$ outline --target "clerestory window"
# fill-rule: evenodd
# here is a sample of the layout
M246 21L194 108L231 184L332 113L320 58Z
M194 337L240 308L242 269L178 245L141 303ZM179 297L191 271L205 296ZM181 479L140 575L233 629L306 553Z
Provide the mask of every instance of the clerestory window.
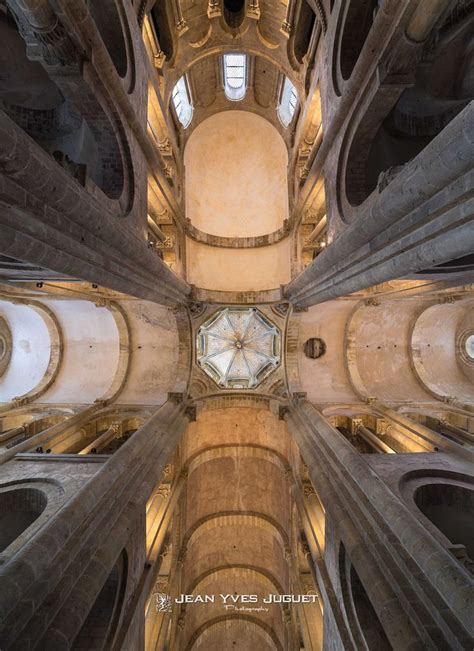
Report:
M298 103L298 97L296 89L287 76L283 85L280 103L277 110L278 116L282 124L285 128L289 126L295 114Z
M247 85L246 82L247 57L243 54L227 54L223 56L224 76L224 88L226 97L232 101L237 101L241 100L245 97Z
M177 117L183 128L187 128L191 122L193 114L193 108L185 76L182 76L175 85L172 94L172 101Z

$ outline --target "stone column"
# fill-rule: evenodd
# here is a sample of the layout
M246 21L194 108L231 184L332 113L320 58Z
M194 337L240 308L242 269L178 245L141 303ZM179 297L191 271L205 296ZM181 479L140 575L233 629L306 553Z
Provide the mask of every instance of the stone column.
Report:
M386 189L367 199L344 232L331 244L298 276L285 287L284 294L287 299L303 307L308 306L355 292L373 285L404 276L471 253L474 247L474 236L471 189L474 184L474 172L472 162L474 154L474 137L472 127L474 116L474 104L470 103L412 162L408 162Z
M12 648L32 648L40 640L44 648L70 648L115 562L130 537L130 526L138 511L145 508L145 503L157 483L191 416L184 403L176 395L173 400L169 400L106 462L92 479L9 561L0 567L0 647L6 650Z
M155 517L159 524L153 527L153 541L147 541L147 563L139 584L131 601L115 643L117 648L121 648L127 635L130 625L134 618L139 615L140 611L147 613L151 609L152 624L145 624L145 630L146 648L159 649L158 641L159 637L166 637L166 624L170 615L165 611L161 612L156 608L157 604L156 598L158 593L169 593L168 580L164 584L159 575L164 557L169 553L169 549L165 542L166 537L176 506L186 482L186 472L181 472L173 483L171 489L167 489L165 497ZM147 622L147 614L144 621ZM153 641L153 647L149 646Z
M321 503L310 483L301 486L294 484L292 491L305 537L302 542L302 550L308 562L314 584L319 591L320 601L323 604L323 622L319 623L319 616L316 628L321 628L323 634L327 627L324 620L328 621L330 614L337 627L332 632L333 636L337 630L337 639L331 639L332 648L341 650L352 648L353 642L341 609L337 592L332 582L323 557L325 542L325 516L322 512Z
M130 228L126 220L121 220L111 211L110 204L87 192L14 122L0 109L0 253L65 275L83 279L137 297L168 305L186 302L191 289L187 282L175 274L147 245L147 241Z
M311 480L327 513L331 515L343 543L391 644L397 649L450 648L469 648L469 631L472 626L472 579L448 552L435 542L431 535L400 499L392 493L366 461L338 431L334 429L310 403L305 400L291 407L284 417L309 469Z

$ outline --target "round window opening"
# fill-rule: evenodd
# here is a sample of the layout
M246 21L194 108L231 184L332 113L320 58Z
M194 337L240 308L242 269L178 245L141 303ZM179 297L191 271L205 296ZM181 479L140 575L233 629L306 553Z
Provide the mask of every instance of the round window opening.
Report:
M474 333L470 333L465 339L464 346L464 350L469 360L474 362Z
M324 355L326 351L326 345L324 341L320 338L314 338L314 337L307 340L304 345L304 352L307 357L311 359L316 359Z

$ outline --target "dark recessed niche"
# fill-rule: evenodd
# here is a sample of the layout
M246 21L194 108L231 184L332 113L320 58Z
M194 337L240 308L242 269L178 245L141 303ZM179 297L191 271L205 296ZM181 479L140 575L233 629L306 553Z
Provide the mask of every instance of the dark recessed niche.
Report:
M245 13L245 0L224 0L224 17L226 22L229 27L234 29L238 28L242 24Z
M311 359L316 359L324 355L326 351L326 345L324 341L320 338L310 338L305 342L303 350L306 356Z

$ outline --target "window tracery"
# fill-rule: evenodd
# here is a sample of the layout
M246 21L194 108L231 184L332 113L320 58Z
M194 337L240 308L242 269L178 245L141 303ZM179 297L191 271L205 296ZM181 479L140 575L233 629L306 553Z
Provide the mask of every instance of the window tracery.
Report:
M223 56L224 76L224 89L226 97L232 101L240 101L245 97L247 86L246 81L247 59L245 54L226 54Z
M193 108L185 76L183 75L177 82L174 87L172 94L172 101L177 117L183 128L187 128L191 122L193 114Z
M298 102L298 97L296 89L288 77L286 77L284 82L280 101L277 112L282 125L287 128L292 121L295 114Z

